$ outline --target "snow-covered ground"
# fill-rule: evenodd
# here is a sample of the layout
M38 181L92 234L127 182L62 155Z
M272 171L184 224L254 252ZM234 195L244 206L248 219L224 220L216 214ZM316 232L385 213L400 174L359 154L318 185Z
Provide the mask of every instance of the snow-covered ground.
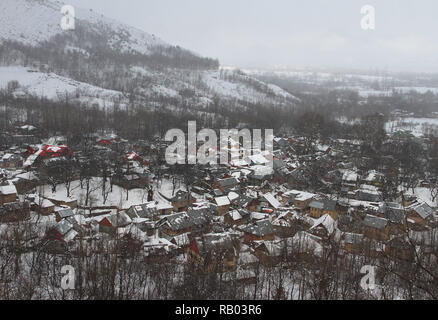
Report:
M103 197L103 183L102 178L96 178L91 179L89 197L90 201L94 207L105 206L118 206L123 209L127 209L134 205L143 204L147 202L148 193L148 189L133 189L129 191L113 184L113 192L108 181L105 188L105 192L107 195L107 199L104 204ZM64 184L57 185L56 192L52 192L52 186L48 185L42 186L36 192L47 198L67 199L67 191ZM86 196L86 189L85 182L82 189L79 181L72 181L71 186L70 199L77 199L80 206L85 206ZM165 195L171 195L173 187L172 180L163 179L157 187L156 183L153 187L155 191L159 190ZM169 204L164 198L160 196L158 192L154 192L154 201L157 201L162 204ZM180 183L176 181L176 190L180 189L184 189Z
M32 69L18 66L11 66L9 67L0 67L0 88L5 89L10 81L18 81L20 87L15 92L16 95L24 94L33 96L44 97L51 100L62 100L68 95L70 99L74 99L79 95L83 101L87 101L91 104L96 103L99 105L111 106L115 100L123 99L121 92L101 88L86 83L80 82L51 73L46 73L38 72Z
M402 93L408 93L411 91L415 91L415 92L423 94L429 91L435 94L438 94L438 88L434 87L395 87L394 89L401 92Z
M434 201L431 195L430 189L428 188L420 187L414 188L413 192L412 189L407 189L402 187L398 189L400 190L398 191L404 191L405 194L410 195L414 195L416 196L423 201L426 202L429 206L434 207L438 207L438 196Z
M203 73L203 82L214 92L220 95L250 102L253 102L265 100L270 100L267 94L261 92L243 82L233 82L225 80L220 77L220 71L211 71ZM277 98L288 99L298 101L299 99L277 86L272 84L267 84L252 78L251 80L256 82L262 86L265 85L267 89L272 91L272 92ZM245 76L244 76L239 80L244 80Z
M60 26L60 22L62 17L60 10L64 3L57 1L41 0L37 1L21 0L0 0L0 20L1 24L0 33L0 39L19 41L25 44L34 46L44 41L48 40L54 36L63 32ZM150 53L151 48L159 46L169 47L167 43L155 36L138 29L129 26L112 19L105 17L92 11L75 7L76 23L89 23L95 31L103 32L112 31L109 41L112 46L123 51L129 51L133 50L145 54Z
M414 136L419 137L423 135L428 132L438 132L438 118L421 118L410 117L406 118L399 118L395 120L387 122L385 126L386 131L389 133L398 132L396 131L405 130L410 131Z

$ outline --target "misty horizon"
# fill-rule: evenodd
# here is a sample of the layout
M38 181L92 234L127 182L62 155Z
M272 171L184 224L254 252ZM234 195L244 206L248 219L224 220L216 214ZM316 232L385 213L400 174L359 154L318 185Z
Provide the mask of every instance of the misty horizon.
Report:
M438 8L438 4L431 1L414 2L409 0L380 2L376 1L339 1L335 3L319 0L308 3L279 0L271 2L241 0L236 2L227 0L215 3L208 3L198 0L189 0L182 2L167 0L162 1L150 0L146 1L132 0L129 6L118 0L96 0L91 3L84 0L72 0L67 3L79 7L88 8L158 36L170 44L180 46L205 56L219 59L222 66L269 69L276 68L330 68L391 71L396 72L417 72L438 73L438 37L435 31L438 27L434 14ZM376 30L362 30L360 24L362 17L360 10L363 5L373 5L376 11Z

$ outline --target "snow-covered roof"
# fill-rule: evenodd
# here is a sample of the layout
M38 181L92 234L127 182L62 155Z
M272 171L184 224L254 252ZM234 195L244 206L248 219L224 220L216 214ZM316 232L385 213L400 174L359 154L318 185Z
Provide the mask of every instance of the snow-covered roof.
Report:
M284 192L284 196L294 195L294 200L302 201L306 201L314 197L315 195L315 194L303 191L295 190L291 190L285 193Z
M12 184L8 184L10 185L0 186L0 194L7 195L17 194L17 190L15 186Z
M233 201L239 198L239 195L238 194L234 192L230 192L228 195L229 200L232 201Z
M256 154L248 157L252 162L256 164L263 165L269 163L269 160L264 157L264 156L260 154Z
M342 180L352 182L356 182L358 178L358 174L354 171L350 170L345 170L343 175Z
M242 219L242 215L240 214L238 210L234 210L230 212L229 213L229 214L234 221L236 221Z
M270 193L266 193L268 194L264 194L263 197L268 203L276 209L278 209L281 205L279 201Z
M223 206L230 205L230 201L228 197L226 196L221 196L223 197L219 197L215 198L215 201L218 206Z
M330 215L326 214L325 214L315 221L313 226L309 229L309 231L314 229L320 226L323 226L327 231L329 235L333 233L336 229L337 228L337 224L336 222Z
M262 176L262 177L270 175L274 173L273 167L269 166L259 165L249 167L254 171L254 176Z

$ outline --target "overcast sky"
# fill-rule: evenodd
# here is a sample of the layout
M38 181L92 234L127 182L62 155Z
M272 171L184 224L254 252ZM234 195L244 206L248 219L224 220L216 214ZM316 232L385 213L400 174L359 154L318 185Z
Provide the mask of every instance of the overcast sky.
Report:
M64 0L69 4L80 7L89 8L158 36L169 43L181 46L207 56L219 59L222 65L226 66L270 68L278 66L301 67L343 67L365 69L380 69L400 71L438 72L438 1L432 0L233 0ZM376 11L376 30L363 31L361 27L361 7L368 4L374 6Z

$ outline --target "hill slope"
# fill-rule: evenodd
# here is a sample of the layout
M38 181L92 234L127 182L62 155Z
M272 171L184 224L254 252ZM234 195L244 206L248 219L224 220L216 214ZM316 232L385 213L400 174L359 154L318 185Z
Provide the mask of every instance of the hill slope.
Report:
M228 108L247 110L254 104L281 107L294 107L299 100L287 92L276 86L262 82L237 70L219 69L218 60L202 57L188 50L169 44L153 35L87 10L76 8L76 29L72 31L63 31L60 26L62 2L46 0L1 0L0 5L0 66L20 66L40 72L31 77L26 69L5 69L1 79L4 88L9 81L17 80L21 86L14 91L56 99L61 94L69 94L79 102L93 104L96 98L103 96L108 100L117 100L122 106L127 104L149 108L184 108L202 112L219 113Z

